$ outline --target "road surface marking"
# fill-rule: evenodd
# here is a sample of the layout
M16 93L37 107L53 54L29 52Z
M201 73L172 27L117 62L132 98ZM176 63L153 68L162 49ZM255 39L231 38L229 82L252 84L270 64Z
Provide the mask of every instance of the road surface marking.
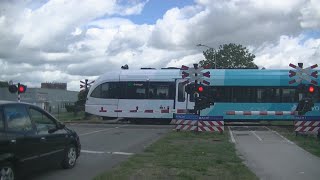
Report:
M228 127L229 131L232 143L235 143L236 142L231 129L229 125Z
M116 128L108 128L100 130L90 132L81 134L78 136L81 136L93 134L101 132L110 130L115 129L120 127L114 127ZM129 126L127 125L122 125L124 126L119 126L122 127Z
M100 151L95 151L85 150L81 150L82 153L86 153L99 154L103 154L106 152Z
M272 130L269 128L265 126L264 125L265 128L272 132L276 134L282 138L287 142L290 144L294 144L294 143L283 136L277 132L273 130Z
M125 155L134 155L134 153L120 152L111 152L111 154Z
M129 155L127 156L131 155L134 155L134 153L122 152L109 152L97 151L85 150L81 150L82 153L98 154L108 154L123 155Z
M115 128L106 128L108 129L104 129L90 132L81 134L79 136L89 135L92 134L101 132L106 131L113 129Z
M252 134L256 136L259 140L260 141L262 141L262 138L258 136L255 132L256 131L250 131Z

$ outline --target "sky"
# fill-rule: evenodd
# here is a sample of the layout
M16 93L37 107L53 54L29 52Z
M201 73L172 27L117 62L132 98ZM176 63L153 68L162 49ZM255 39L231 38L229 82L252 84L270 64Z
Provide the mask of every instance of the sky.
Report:
M7 81L20 82L30 87L40 87L41 82L68 82L68 90L80 91L80 80L86 79L93 80L102 74L114 70L118 70L123 65L128 64L129 69L138 69L142 67L181 67L181 65L191 65L204 59L202 52L207 48L195 46L200 43L216 49L223 44L233 43L245 45L256 57L254 61L260 68L264 67L268 69L289 69L289 63L303 62L306 67L320 62L320 0L170 0L43 0L0 0L0 81Z

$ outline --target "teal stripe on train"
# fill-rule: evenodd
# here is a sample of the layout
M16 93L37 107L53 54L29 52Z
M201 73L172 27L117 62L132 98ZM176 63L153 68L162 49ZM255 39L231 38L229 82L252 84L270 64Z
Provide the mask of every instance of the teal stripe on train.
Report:
M202 116L223 116L225 120L226 119L234 120L238 119L241 120L250 119L261 120L265 119L272 120L292 120L294 116L290 115L280 115L282 116L276 115L226 115L227 110L228 111L294 111L296 108L297 103L215 103L214 107L212 107L209 109L202 110L201 113ZM320 103L316 103L312 111L306 113L306 116L319 116L320 114Z

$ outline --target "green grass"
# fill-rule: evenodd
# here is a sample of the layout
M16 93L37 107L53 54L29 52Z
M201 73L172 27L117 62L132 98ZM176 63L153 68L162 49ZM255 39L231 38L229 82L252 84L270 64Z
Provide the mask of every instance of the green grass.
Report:
M168 179L235 179L257 179L257 177L243 164L241 159L236 154L234 144L229 142L229 137L227 133L221 134L204 133L196 134L192 132L171 132L163 138L146 148L144 152L133 156L110 171L102 174L96 177L95 180L114 179Z
M277 127L273 127L271 128L275 130L278 132L304 149L309 152L319 157L320 157L320 139L313 135L300 135L296 136L295 132L293 127L289 128Z
M56 113L51 114L58 119L58 120L63 122L64 121L73 121L82 120L84 118L84 114L86 114L82 111L83 112L78 112L76 115L72 112L61 112L59 113L60 114Z

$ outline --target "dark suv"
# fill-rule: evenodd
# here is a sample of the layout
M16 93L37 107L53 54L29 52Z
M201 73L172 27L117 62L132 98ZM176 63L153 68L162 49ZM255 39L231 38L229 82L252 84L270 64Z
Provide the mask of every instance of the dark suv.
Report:
M11 180L15 179L19 175L31 172L52 163L59 163L64 168L71 168L75 166L76 161L80 154L81 147L78 135L74 131L69 129L57 120L51 115L37 106L29 104L4 101L0 101L0 179Z

